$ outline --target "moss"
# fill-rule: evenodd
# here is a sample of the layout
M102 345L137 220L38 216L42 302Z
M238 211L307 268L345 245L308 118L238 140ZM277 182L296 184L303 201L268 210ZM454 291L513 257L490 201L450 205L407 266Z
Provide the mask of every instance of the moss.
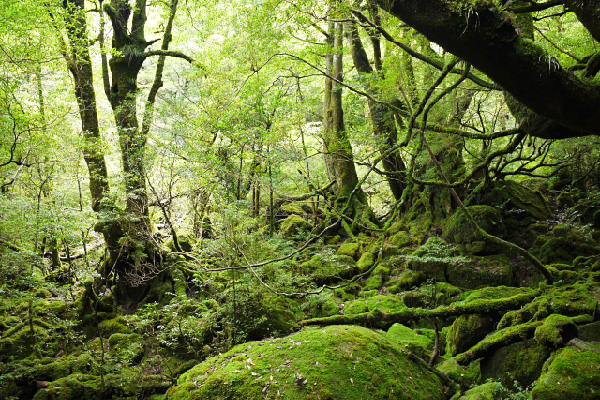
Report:
M120 360L122 362L130 364L136 364L141 360L144 354L144 341L141 335L137 334L133 334L115 333L109 337L108 341L109 347L109 355Z
M459 316L454 322L448 332L447 339L447 353L454 356L467 350L485 337L486 335L494 330L495 326L494 320L490 317L477 314Z
M352 257L354 258L357 254L359 250L360 244L358 243L349 242L345 242L338 248L337 253L339 255L343 255L347 256Z
M578 327L578 338L584 341L593 342L600 342L600 321L587 324Z
M375 257L373 253L369 252L364 252L356 263L356 265L359 269L361 271L365 271L369 269L374 263L375 261Z
M210 358L181 376L176 387L169 389L166 399L179 400L213 399L218 400L243 398L249 400L277 397L283 399L378 399L392 396L397 399L444 399L443 387L437 376L419 364L415 364L402 352L401 348L378 333L365 328L345 326L333 326L322 329L308 329L285 338L248 343L237 346L222 356Z
M537 400L563 400L567 399L588 400L597 399L600 392L600 354L589 351L579 351L568 347L563 349L544 366L544 371L538 380L532 391L532 399Z
M34 325L33 333L29 326L24 324L19 324L16 329L12 329L6 332L4 336L0 341L0 360L8 359L9 357L22 358L34 353L36 344L39 345L46 343L50 341L50 335L47 329L44 328L37 325ZM56 343L49 343L53 345Z
M49 383L47 388L37 392L32 400L97 400L106 398L101 388L100 378L95 376L82 374L73 374Z
M130 328L127 327L126 322L123 317L120 316L115 318L103 321L98 324L98 332L101 336L106 338L110 337L113 333L120 333L127 334L132 333Z
M555 347L558 347L563 344L576 337L577 337L577 327L571 318L558 314L552 314L544 320L543 325L537 327L535 331L535 339L538 343Z
M397 311L406 307L396 295L376 295L351 301L347 303L344 308L344 314L355 314L372 311L377 309L383 312Z
M466 302L470 302L479 299L499 299L513 296L521 294L531 293L531 289L527 288L501 286L495 287L487 287L475 290L465 292L461 295Z
M513 280L513 276L511 260L508 256L501 254L496 255L480 256L473 256L468 263L448 264L446 275L447 281L457 286L465 288L472 289L488 286L496 286L511 285Z
M357 268L356 268L354 259L349 256L343 255L315 254L311 259L301 264L298 272L299 272L305 275L309 275L316 284L320 284L333 282L345 277L346 278L352 276L355 272Z
M446 374L452 379L460 384L462 388L470 387L480 381L481 374L480 367L480 361L477 360L465 366L459 364L455 358L446 358L436 366L437 369Z
M494 207L500 211L509 236L518 233L520 229L538 221L543 221L550 218L551 212L545 198L539 191L535 191L526 187L515 181L507 180L494 183L491 189L482 198L480 203ZM522 45L528 41L520 39L519 44Z
M421 358L428 360L433 350L433 341L428 337L418 333L412 329L400 324L393 324L386 334L386 338L393 342L410 351Z
M533 338L522 342L513 343L498 349L489 357L484 358L481 362L481 366L482 380L493 379L501 381L505 387L514 388L515 380L520 387L527 387L539 377L544 363L551 353L551 351L548 347L538 344Z
M280 226L279 231L282 236L288 237L292 237L304 231L310 231L311 227L309 223L305 219L298 215L293 214L289 216L281 222Z
M497 382L489 382L484 384L480 385L468 390L465 394L458 398L458 400L499 400L503 398L503 387L501 383Z
M482 238L469 221L462 210L458 210L449 220L447 228L446 236L450 242L465 245L470 245L474 242L483 240ZM471 206L466 208L480 227L486 232L492 235L502 237L506 236L506 229L503 223L501 214L496 208L488 206L483 205L479 206ZM473 254L490 254L500 249L493 246L487 245L471 253Z
M427 278L426 274L422 271L415 271L408 268L403 270L398 278L392 281L396 283L398 289L397 291L409 289L413 287L416 287L425 282Z
M405 231L400 231L390 237L389 242L394 246L398 248L403 248L411 245L412 244L412 240L409 233Z

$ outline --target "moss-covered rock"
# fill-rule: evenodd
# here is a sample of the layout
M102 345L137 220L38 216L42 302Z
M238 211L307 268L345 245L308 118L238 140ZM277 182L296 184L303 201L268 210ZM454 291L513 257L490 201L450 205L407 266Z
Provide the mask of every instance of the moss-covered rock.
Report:
M460 244L469 254L492 254L500 250L497 246L493 246L484 242L480 244L483 238L475 229L468 219L463 211L460 209L449 219L446 235L449 241L453 243ZM467 207L468 211L479 226L486 232L492 235L500 237L506 236L506 230L500 213L496 208L484 205Z
M398 248L403 248L411 245L412 244L412 240L409 233L405 231L400 231L390 237L389 241L392 245L397 247Z
M309 276L317 284L331 283L332 282L338 281L342 278L347 278L353 275L357 269L354 259L351 257L346 255L330 254L324 254L316 254L307 261L301 264L297 272Z
M305 219L298 215L292 214L282 221L280 225L279 231L282 236L288 237L292 237L304 231L305 232L310 231L311 226Z
M434 279L439 282L446 281L446 272L448 268L466 261L466 258L454 256L457 250L454 246L450 245L443 239L439 237L430 237L425 244L421 246L408 257L408 266L411 270L424 272L428 279Z
M388 289L391 293L397 293L403 290L407 290L412 288L417 287L427 280L427 275L422 271L415 271L409 268L407 268L402 271L398 277L394 277L390 280L389 284Z
M211 399L215 400L242 399L250 400L270 397L284 399L374 399L390 398L411 400L430 399L445 399L444 390L438 377L423 366L410 360L398 345L390 341L383 335L365 328L345 326L333 326L321 329L309 329L294 334L286 338L247 343L237 346L222 356L209 358L181 376L176 387L169 389L166 400L188 400Z
M33 400L100 400L108 398L102 389L100 378L96 376L76 373L48 383L48 387L38 391L33 398Z
M436 368L450 377L451 379L460 384L462 389L471 387L479 382L481 377L480 364L480 360L476 360L465 366L459 364L455 358L445 358L436 367Z
M433 350L433 341L425 335L419 334L414 330L401 324L395 324L386 332L386 338L406 349L425 360L428 360Z
M356 264L356 265L362 273L363 272L369 269L373 265L375 261L375 257L373 253L371 252L363 252Z
M552 215L545 198L539 191L535 191L526 187L515 181L507 180L495 182L492 187L481 199L479 203L491 206L499 210L509 235L519 233L520 229L537 221L546 220Z
M357 256L360 247L360 243L349 242L345 242L338 248L337 253L339 255L343 255L348 256L353 258Z
M539 377L544 363L551 353L551 351L548 347L538 344L533 338L522 342L515 343L502 347L497 350L490 356L483 359L480 364L482 377L483 380L491 379L501 381L505 387L513 388L515 380L520 387L527 387Z
M600 391L600 354L590 351L582 351L568 347L560 350L553 358L549 359L544 367L544 371L538 380L532 391L532 399L537 400L563 400L568 399L587 400L598 399Z
M504 388L501 383L497 382L490 382L474 387L470 389L457 399L459 400L499 400L504 399Z
M378 310L385 312L398 311L406 307L397 295L383 295L375 294L377 295L356 299L345 304L344 311L345 314L355 314Z
M489 286L507 286L512 284L513 276L511 260L508 256L501 254L496 255L482 256L472 256L468 262L458 263L454 263L447 266L446 277L448 282L459 287L470 289L474 289Z
M127 327L125 319L120 316L115 318L103 321L98 324L98 333L102 336L106 338L110 337L112 334L117 333L129 334L132 333L131 329Z
M536 328L534 338L538 343L554 347L558 347L576 337L577 337L578 329L572 319L566 316L558 314L552 314L544 320L543 324Z
M491 317L477 314L459 316L454 322L450 328L446 337L447 347L447 353L454 356L467 350L481 340L489 333L494 330L496 324Z
M600 321L587 324L578 327L578 338L584 341L591 342L600 342Z
M108 341L109 347L109 355L120 360L125 363L134 364L138 363L142 358L144 354L144 342L142 336L138 334L115 333L109 337Z

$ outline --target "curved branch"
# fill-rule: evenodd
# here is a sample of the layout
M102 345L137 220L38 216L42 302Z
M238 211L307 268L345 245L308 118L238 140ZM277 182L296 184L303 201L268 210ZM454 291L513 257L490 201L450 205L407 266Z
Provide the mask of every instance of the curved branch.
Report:
M590 135L600 135L600 87L591 83L582 81L571 72L562 68L558 62L540 47L532 42L519 36L509 17L499 9L476 3L472 8L460 12L450 6L455 3L442 0L378 0L380 6L450 52L465 60L487 75L529 109L528 113L537 115L535 124L526 125L528 133L535 136L558 139ZM597 32L600 38L600 23ZM581 17L584 24L587 19Z
M150 51L146 51L139 56L144 57L158 56L169 57L182 58L189 62L189 63L193 63L194 59L187 55L179 51L165 50L154 50Z

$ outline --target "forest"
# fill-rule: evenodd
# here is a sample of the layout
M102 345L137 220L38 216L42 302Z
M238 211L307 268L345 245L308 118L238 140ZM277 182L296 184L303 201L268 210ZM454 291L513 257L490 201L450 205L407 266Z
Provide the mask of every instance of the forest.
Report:
M588 0L30 0L0 0L0 398L8 400L232 400L236 399L589 400L600 399L600 2Z

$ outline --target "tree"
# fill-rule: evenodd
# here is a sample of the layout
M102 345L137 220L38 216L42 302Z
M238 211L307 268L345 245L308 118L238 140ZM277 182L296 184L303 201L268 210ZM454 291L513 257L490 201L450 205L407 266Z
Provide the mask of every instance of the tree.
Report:
M382 0L377 3L397 18L408 24L448 51L470 63L497 83L520 103L522 107L512 107L521 126L529 135L552 139L558 139L600 134L599 122L600 92L598 85L591 80L598 72L598 54L592 54L582 60L588 62L584 65L564 66L540 46L522 36L521 31L515 24L514 16L521 13L542 10L552 7L566 7L566 12L572 12L595 40L600 40L599 6L593 2L569 0L562 1L534 2L526 6L517 6L524 3L479 1L469 2L464 1L420 0L399 1ZM578 75L573 72L582 69L583 73Z

